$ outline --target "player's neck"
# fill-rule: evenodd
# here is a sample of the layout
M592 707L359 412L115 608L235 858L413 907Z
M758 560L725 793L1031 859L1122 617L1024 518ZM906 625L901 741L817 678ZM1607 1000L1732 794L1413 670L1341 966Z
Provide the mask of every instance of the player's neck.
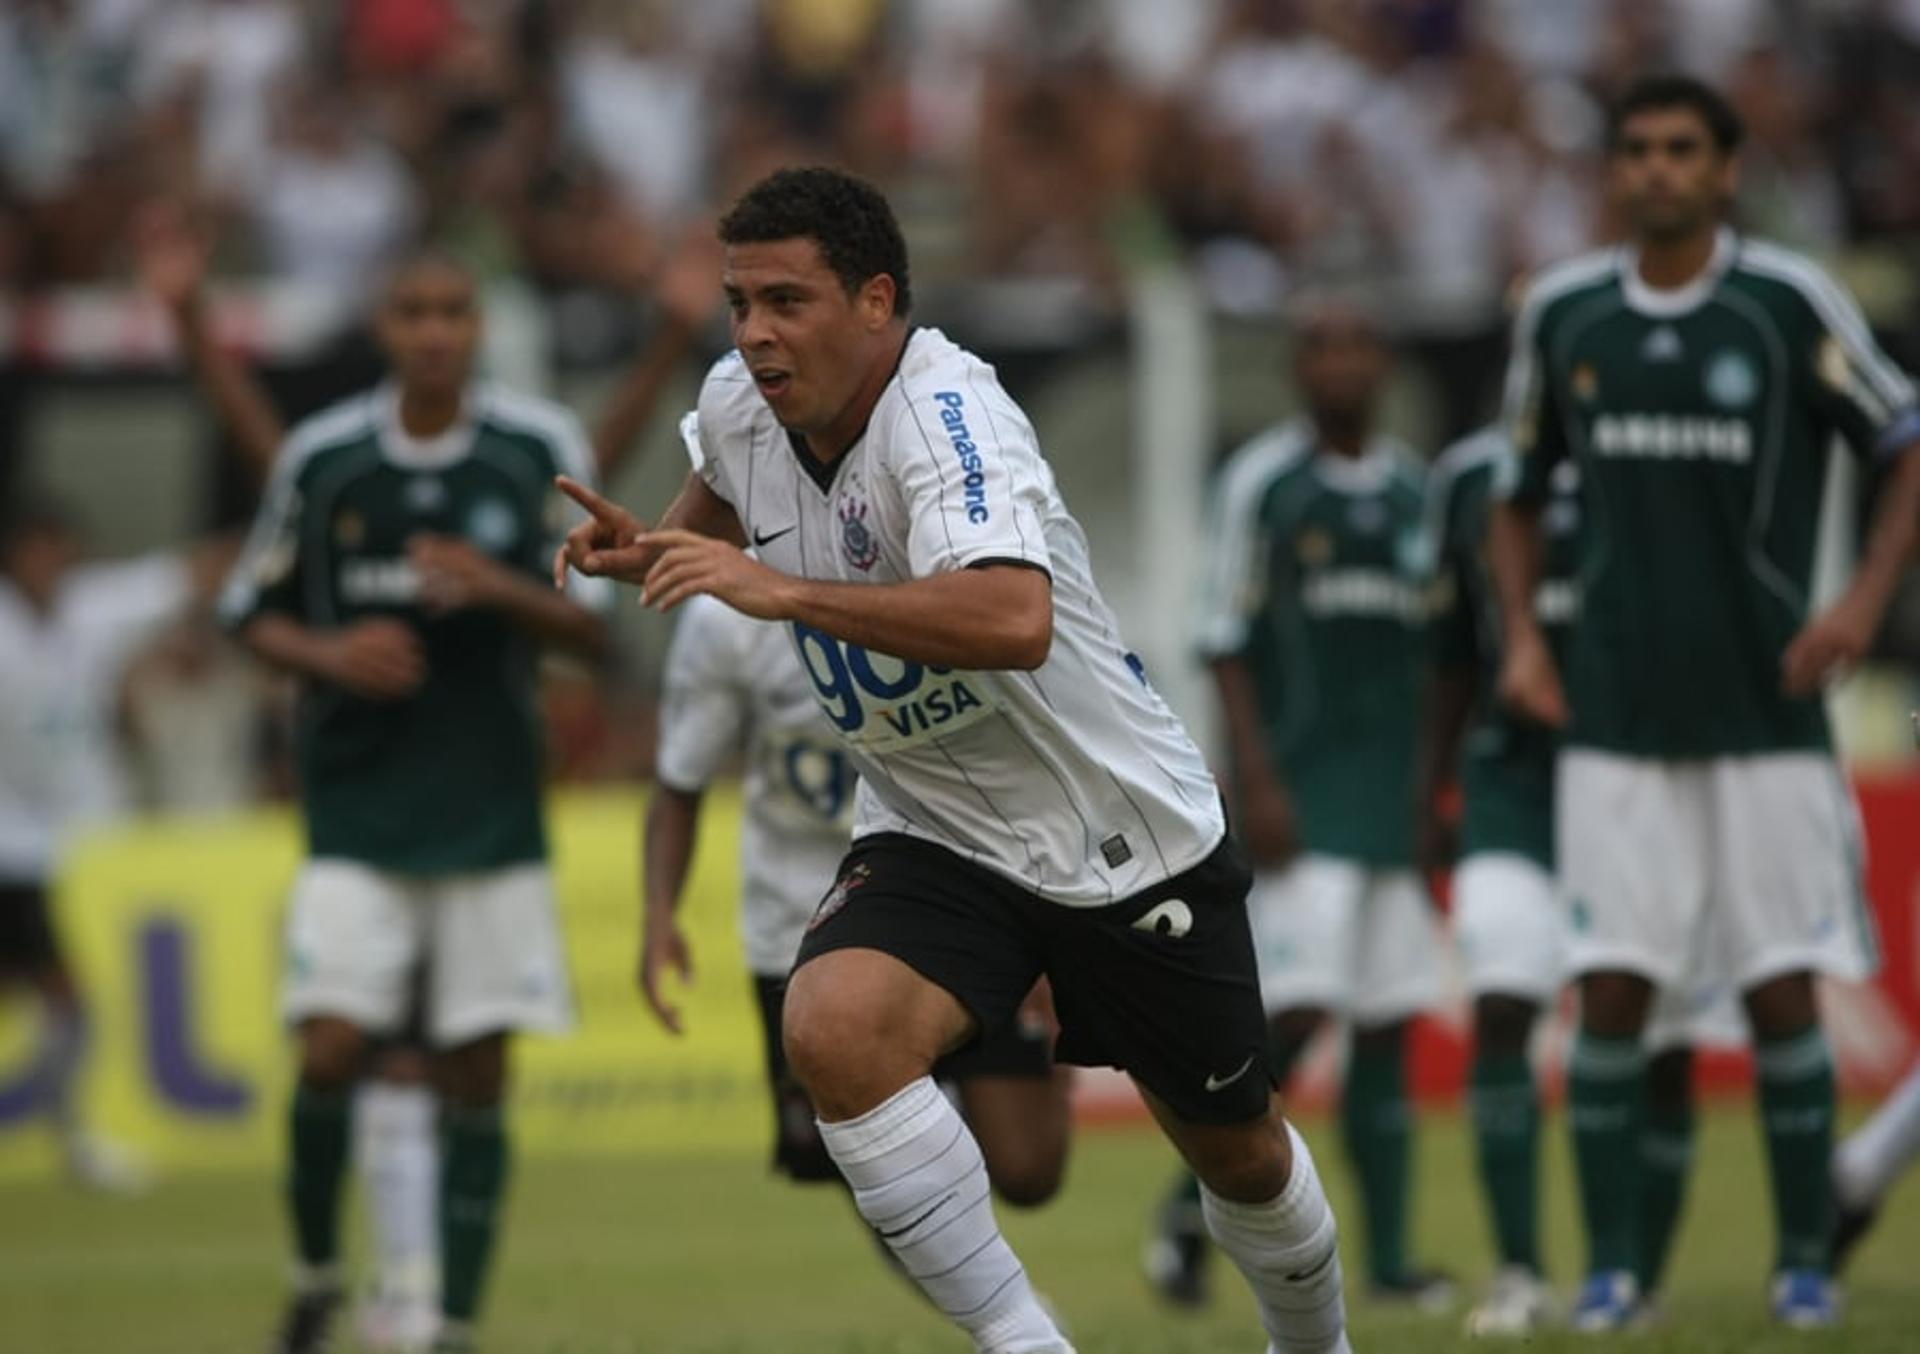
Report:
M402 388L398 407L398 418L401 429L410 437L428 440L446 432L459 421L463 408L464 392L457 389L449 392L415 390Z
M1368 440L1368 423L1363 419L1331 418L1323 416L1315 416L1315 425L1322 451L1348 459L1358 459L1364 455Z
M1662 239L1643 238L1638 242L1636 266L1641 281L1650 288L1661 291L1679 290L1701 276L1712 263L1719 240L1718 224L1710 224L1688 235Z
M803 439L810 454L822 462L831 463L845 453L864 433L877 403L898 369L911 330L905 324L898 326L892 343L884 349L882 359L873 363L853 397L828 429L804 435Z

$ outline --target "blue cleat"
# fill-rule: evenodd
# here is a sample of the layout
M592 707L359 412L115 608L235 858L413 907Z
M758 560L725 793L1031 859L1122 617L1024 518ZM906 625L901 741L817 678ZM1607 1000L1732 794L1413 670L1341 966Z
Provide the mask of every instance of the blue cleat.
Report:
M1770 1309L1775 1322L1792 1329L1807 1330L1832 1328L1840 1323L1840 1301L1837 1286L1831 1278L1814 1270L1785 1270L1774 1276L1770 1297Z
M1638 1315L1640 1304L1637 1280L1628 1270L1596 1272L1584 1282L1569 1320L1569 1327L1576 1332L1589 1333L1629 1330Z

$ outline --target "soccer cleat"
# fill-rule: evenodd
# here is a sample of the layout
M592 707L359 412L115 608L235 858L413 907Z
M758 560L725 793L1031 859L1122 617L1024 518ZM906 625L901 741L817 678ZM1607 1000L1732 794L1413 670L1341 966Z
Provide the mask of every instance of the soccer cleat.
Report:
M1551 1306L1549 1288L1534 1271L1524 1266L1513 1265L1502 1268L1495 1276L1484 1299L1468 1314L1464 1332L1471 1337L1527 1336L1539 1331L1547 1322Z
M1192 1309L1204 1306L1208 1299L1207 1266L1210 1244L1200 1207L1187 1199L1175 1199L1163 1207L1143 1257L1143 1269L1148 1282L1163 1299L1176 1306Z
M297 1293L290 1301L280 1329L271 1348L272 1354L320 1354L332 1348L331 1336L334 1319L343 1301L343 1294L337 1286L314 1288Z
M135 1195L146 1192L151 1183L150 1173L131 1151L111 1141L87 1135L79 1135L64 1143L65 1162L69 1177L77 1184L89 1190L107 1194Z
M1778 1273L1773 1279L1770 1296L1770 1310L1775 1321L1791 1329L1800 1330L1826 1329L1837 1326L1840 1320L1840 1302L1837 1287L1830 1278L1813 1270L1788 1270Z
M1581 1289L1569 1321L1571 1330L1583 1333L1619 1331L1630 1329L1637 1318L1640 1305L1637 1282L1628 1270L1596 1272L1587 1279Z
M1437 1315L1452 1309L1458 1298L1458 1286L1451 1276L1439 1271L1427 1270L1411 1270L1391 1278L1372 1282L1368 1290L1369 1299L1376 1304L1405 1307L1427 1315Z
M392 1293L380 1293L372 1296L361 1305L357 1322L361 1344L372 1354L423 1354L431 1349L440 1329L440 1314L436 1302L423 1297Z

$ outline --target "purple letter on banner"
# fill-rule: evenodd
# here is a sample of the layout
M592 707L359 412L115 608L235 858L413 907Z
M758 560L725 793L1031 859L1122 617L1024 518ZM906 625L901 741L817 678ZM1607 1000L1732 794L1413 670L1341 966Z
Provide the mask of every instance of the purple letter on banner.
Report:
M148 1066L157 1094L169 1104L193 1114L226 1117L244 1115L251 1103L252 1091L244 1082L203 1064L195 1051L191 1014L192 975L187 934L178 922L162 917L145 922L140 933L140 968L144 985L144 1031Z

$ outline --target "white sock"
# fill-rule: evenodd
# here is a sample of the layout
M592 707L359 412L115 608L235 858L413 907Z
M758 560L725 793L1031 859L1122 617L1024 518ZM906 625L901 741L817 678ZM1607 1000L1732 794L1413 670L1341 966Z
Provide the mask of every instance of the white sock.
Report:
M439 1153L436 1097L426 1085L375 1080L363 1083L356 1096L356 1162L368 1203L374 1237L374 1255L382 1296L421 1302L435 1301L438 1269L438 1193Z
M1842 1141L1835 1154L1836 1186L1845 1203L1858 1207L1877 1205L1904 1169L1920 1154L1920 1067L1916 1067L1865 1123Z
M1211 1235L1243 1273L1254 1292L1273 1354L1347 1354L1342 1271L1337 1248L1337 1227L1306 1144L1289 1123L1293 1160L1288 1183L1276 1198L1260 1205L1225 1201L1202 1186L1202 1209Z
M821 1138L852 1190L857 1209L891 1249L906 1272L940 1311L970 1334L981 1354L1072 1354L1072 1348L1038 1303L1020 1262L1000 1233L991 1207L991 1188L979 1147L965 1123L931 1078L920 1078L862 1117L838 1123L819 1122Z

